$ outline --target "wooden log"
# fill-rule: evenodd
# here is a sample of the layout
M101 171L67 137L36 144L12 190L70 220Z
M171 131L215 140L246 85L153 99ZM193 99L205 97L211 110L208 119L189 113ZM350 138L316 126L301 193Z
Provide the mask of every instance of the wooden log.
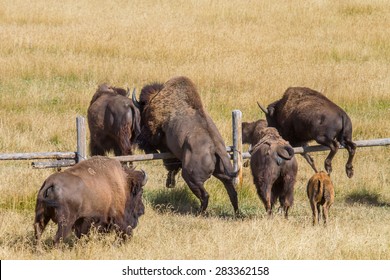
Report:
M32 167L36 169L53 168L58 168L71 166L76 164L76 160L72 159L67 159L69 160L64 159L66 160L62 160L43 162L32 162Z
M242 184L242 160L243 162L242 155L242 112L239 110L234 110L232 113L233 138L233 167L235 172L238 172L237 177L233 179L234 185L237 186L241 186Z
M76 159L78 163L79 162L86 159L87 157L86 137L86 133L85 118L81 116L77 116L76 120L77 136L77 153L76 151L77 157Z
M384 138L382 139L361 140L354 141L357 147L368 147L381 146L385 146L390 145L390 138ZM295 147L293 148L295 153L297 154L301 154L307 152L317 152L322 151L329 150L329 147L324 146L320 145L314 145L316 146L299 147ZM339 149L343 149L346 147L344 147L340 145Z
M38 152L34 153L18 153L0 154L0 160L25 160L44 159L72 159L76 158L76 153L74 152Z
M390 145L390 138L384 138L380 139L362 140L360 140L354 141L358 148L371 147L386 146ZM294 147L294 153L297 154L302 154L305 152L309 153L310 152L318 152L323 151L330 150L329 147L324 146L320 145L312 145L314 146L300 147ZM244 152L243 154L243 158L246 159L250 158L250 154L248 152ZM346 148L342 146L338 147L341 149L345 149Z

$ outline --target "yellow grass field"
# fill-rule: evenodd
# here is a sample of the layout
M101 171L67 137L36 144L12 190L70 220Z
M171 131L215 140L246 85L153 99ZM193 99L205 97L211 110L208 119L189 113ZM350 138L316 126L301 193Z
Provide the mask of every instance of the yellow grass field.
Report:
M346 111L353 122L353 140L390 138L390 2L385 0L308 1L292 0L285 1L161 0L84 0L42 1L1 0L0 9L0 153L64 151L76 151L76 116L85 115L91 98L99 83L106 82L119 87L137 87L138 91L147 83L156 81L163 82L176 75L187 75L197 86L203 102L228 145L232 144L231 113L234 109L242 110L244 122L264 118L255 102L268 104L281 97L289 86L306 86L322 92ZM238 188L239 205L243 218L235 218L226 192L221 183L213 178L207 181L206 188L211 195L207 216L194 215L199 204L181 177L175 189L165 189L165 172L161 161L138 162L136 167L145 169L150 178L143 194L147 212L141 218L132 238L122 245L113 234L102 235L95 232L79 240L71 236L60 249L52 249L52 240L57 228L52 222L43 235L43 250L36 252L33 242L33 224L36 195L43 182L54 170L33 170L29 161L0 161L0 259L73 259L169 259L209 259L336 260L390 260L390 147L358 148L354 162L355 176L348 180L344 170L348 152L340 149L333 161L332 179L336 188L335 202L330 211L329 226L312 226L310 205L306 195L306 184L313 172L301 156L297 156L299 168L295 191L295 202L287 221L280 214L269 220L256 193L249 168L243 171L244 184ZM312 154L318 166L322 167L327 151Z

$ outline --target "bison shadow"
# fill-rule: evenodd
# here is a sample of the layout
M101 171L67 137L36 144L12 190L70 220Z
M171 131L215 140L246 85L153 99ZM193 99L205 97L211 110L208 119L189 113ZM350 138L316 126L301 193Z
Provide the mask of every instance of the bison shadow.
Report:
M155 191L145 191L144 196L145 200L150 204L152 208L161 213L166 212L172 212L185 215L190 214L197 214L199 207L199 203L195 196L191 193L189 189L184 187L178 187L169 189L168 188Z
M379 207L390 207L390 203L381 201L380 198L380 194L378 193L373 192L366 189L364 189L357 191L353 192L346 197L345 201L349 204L355 204L355 203L372 206Z
M191 191L186 185L178 186L178 185L174 188L167 188L156 190L149 191L145 191L143 196L147 203L156 211L160 213L173 213L181 215L199 215L200 204L199 201ZM222 218L230 218L234 217L234 213L230 210L229 205L226 208L219 205L210 206L202 216L210 216Z

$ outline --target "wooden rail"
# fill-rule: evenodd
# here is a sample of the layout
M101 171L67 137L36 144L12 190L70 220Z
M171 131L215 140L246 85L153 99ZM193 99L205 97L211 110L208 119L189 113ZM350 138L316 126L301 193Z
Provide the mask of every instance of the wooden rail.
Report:
M73 165L87 158L86 132L85 117L78 116L76 120L77 136L77 152L49 152L27 153L16 153L0 154L0 160L27 160L44 159L53 160L55 161L37 162L33 162L32 165L35 168L59 168ZM234 110L232 113L233 139L233 146L227 146L226 150L233 161L234 170L238 173L234 181L236 185L240 185L242 182L242 165L243 159L251 158L249 152L242 152L242 133L241 125L242 113L238 110ZM113 157L122 162L129 162L155 160L171 159L176 157L170 153L156 153L152 154L143 154ZM361 140L354 141L358 147L365 147L386 146L390 145L390 138L385 138L381 139ZM328 147L320 145L313 145L315 146L298 147L294 147L294 152L298 154L323 151L329 150ZM341 149L345 147L340 146Z

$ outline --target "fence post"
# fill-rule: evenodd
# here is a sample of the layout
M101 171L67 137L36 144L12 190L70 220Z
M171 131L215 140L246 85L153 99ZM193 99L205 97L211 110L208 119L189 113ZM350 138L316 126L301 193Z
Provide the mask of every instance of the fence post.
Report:
M85 118L81 116L77 116L76 120L77 134L77 149L76 162L79 162L86 159L87 158L86 147L86 133L85 122Z
M238 172L237 176L233 181L235 186L241 186L242 184L242 160L243 162L242 153L242 112L239 110L234 110L232 113L233 138L233 167L235 172Z

